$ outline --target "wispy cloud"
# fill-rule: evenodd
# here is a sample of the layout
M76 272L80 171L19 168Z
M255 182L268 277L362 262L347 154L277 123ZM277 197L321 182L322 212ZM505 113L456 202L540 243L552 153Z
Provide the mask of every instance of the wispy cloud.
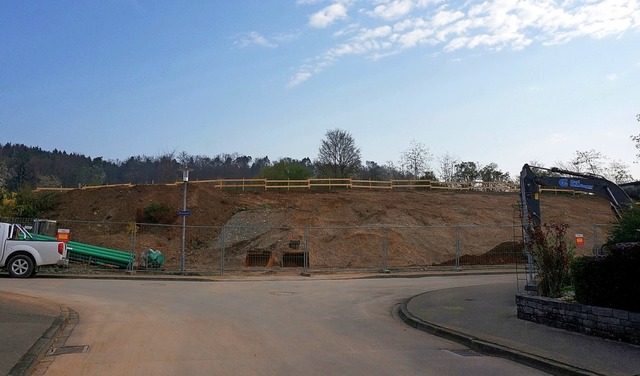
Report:
M311 15L309 19L309 26L316 28L326 28L337 20L343 19L347 19L347 6L343 3L335 3Z
M310 72L304 71L298 71L292 78L288 84L288 88L294 87L300 84L309 79L312 75Z
M334 0L331 4L312 14L308 25L315 28L326 28L330 25L349 18L349 14L357 3L357 14L364 17L358 24L352 23L338 32L330 34L336 44L314 58L314 64L301 66L287 86L293 87L309 79L315 74L336 63L340 58L350 55L362 55L368 58L376 59L421 46L436 46L446 53L466 49L484 49L492 51L513 50L522 50L533 44L550 45L566 43L576 38L585 36L599 39L612 36L617 37L630 30L640 30L640 6L638 0L572 0L558 2L554 0L488 0L481 2L464 2L457 6L438 0L362 0L358 2Z
M368 13L372 16L388 20L395 19L405 16L411 12L414 7L414 1L410 0L395 0L391 1L386 1L382 4L378 5L371 11Z
M234 43L241 47L246 47L254 45L261 46L261 47L274 48L278 45L270 41L264 36L257 32L250 32L240 36Z

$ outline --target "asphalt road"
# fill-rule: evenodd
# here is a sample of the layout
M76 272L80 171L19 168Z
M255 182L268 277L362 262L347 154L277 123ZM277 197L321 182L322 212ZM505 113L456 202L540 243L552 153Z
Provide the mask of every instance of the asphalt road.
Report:
M47 375L285 375L294 374L317 375L339 374L360 375L541 375L539 371L503 359L467 353L465 347L409 327L396 317L393 309L404 299L423 292L453 287L502 283L515 284L514 275L470 276L354 280L319 280L293 276L290 280L213 282L114 280L42 279L19 280L3 279L0 290L44 298L61 303L79 313L79 321L64 344L89 351L47 357L46 367L40 367L37 373Z
M14 365L18 363L26 350L33 346L50 327L53 321L61 312L60 305L46 300L19 294L14 294L3 291L0 301L0 332L2 336L0 340L0 375L7 375Z

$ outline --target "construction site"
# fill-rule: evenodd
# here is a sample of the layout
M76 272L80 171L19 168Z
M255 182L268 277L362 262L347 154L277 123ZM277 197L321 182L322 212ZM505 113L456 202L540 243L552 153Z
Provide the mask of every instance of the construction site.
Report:
M66 190L53 193L57 205L44 216L69 232L70 246L91 251L71 265L71 270L80 268L143 269L204 273L218 273L234 271L273 272L302 268L313 270L400 270L512 265L519 262L523 256L518 192L487 192L451 190L413 189L377 190L372 189L260 190L221 189L210 184L191 183L185 196L182 184L121 186ZM581 236L575 248L575 254L592 254L601 246L614 219L607 200L592 195L551 190L540 195L545 222L568 223L570 237ZM170 209L163 223L142 223L140 213L151 205L159 205ZM91 247L117 251L117 262L102 259ZM188 211L181 215L185 198Z

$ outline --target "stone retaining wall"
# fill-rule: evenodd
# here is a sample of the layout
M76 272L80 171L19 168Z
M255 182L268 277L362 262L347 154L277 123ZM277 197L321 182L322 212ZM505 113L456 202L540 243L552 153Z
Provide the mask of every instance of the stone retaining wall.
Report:
M554 299L520 294L516 294L517 317L526 320L572 331L640 345L640 313L631 312L613 309L585 305L573 302L565 302Z

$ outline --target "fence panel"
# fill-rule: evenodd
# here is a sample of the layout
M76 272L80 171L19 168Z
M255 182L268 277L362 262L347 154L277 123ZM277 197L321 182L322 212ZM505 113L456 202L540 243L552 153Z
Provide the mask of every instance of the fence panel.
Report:
M214 273L220 273L221 267L220 251L216 241L221 227L211 226L185 226L184 255L182 249L182 225L143 224L138 223L135 239L135 249L139 260L138 264L141 269L172 272L185 272L190 273L195 272L207 274ZM148 251L149 250L160 251L163 256L162 265L150 261Z
M506 226L502 225L484 226L479 225L475 226L458 226L458 231L459 267L478 266L498 266L522 264L524 262L523 245L521 239L516 240L515 233L521 231L519 226L515 227L510 225Z
M592 248L593 255L602 255L602 246L606 243L609 232L613 229L614 224L595 224L591 226L592 242Z
M342 269L349 270L364 269L369 270L373 269L380 270L384 268L383 246L384 242L384 231L379 227L306 227L305 238L309 261L308 267L312 270L335 270Z
M69 229L69 259L74 262L74 267L82 269L91 269L99 266L108 269L132 269L135 265L135 240L134 225L123 222L100 222L65 220L58 220L57 229ZM50 236L55 236L55 234L46 234Z
M387 267L390 269L415 269L438 268L444 267L447 269L455 265L456 252L455 254L456 236L455 227L449 226L389 226L387 230L388 232L388 248Z
M302 268L304 260L303 253L303 238L304 230L300 228L282 227L240 226L226 226L221 229L214 244L215 249L220 249L223 264L221 267L221 271L256 270L260 268L298 267Z
M112 269L129 269L209 274L221 274L229 272L260 272L280 270L299 271L364 270L372 271L389 270L447 270L483 266L515 265L524 263L519 226L502 225L416 226L392 226L388 225L321 227L268 227L256 225L236 226L185 226L184 255L182 251L182 226L136 223L59 220L56 227L69 229L74 253L72 269L94 269L98 267ZM567 240L575 244L575 234L581 234L585 244L575 247L576 256L598 253L612 225L572 225L567 232ZM10 218L5 221L32 225L34 220ZM162 263L155 263L149 250L162 253Z

